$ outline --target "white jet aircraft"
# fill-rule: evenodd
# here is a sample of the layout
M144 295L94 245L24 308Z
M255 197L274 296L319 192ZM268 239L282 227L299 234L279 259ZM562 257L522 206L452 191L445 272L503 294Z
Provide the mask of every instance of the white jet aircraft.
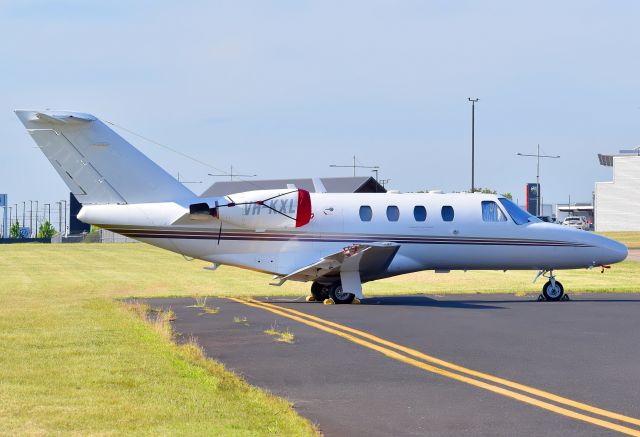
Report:
M287 281L312 281L312 298L321 301L330 298L336 303L348 303L363 298L361 283L420 270L538 270L538 275L550 278L541 291L548 300L560 300L564 293L561 283L554 278L554 269L592 268L622 261L627 257L627 248L618 242L589 232L542 222L503 197L479 193L431 194L342 194L326 193L317 178L316 194L300 189L258 190L211 198L198 197L94 116L75 112L18 110L16 114L47 158L83 206L78 217L83 221L168 250L213 263L212 270L223 264L274 274L277 286Z

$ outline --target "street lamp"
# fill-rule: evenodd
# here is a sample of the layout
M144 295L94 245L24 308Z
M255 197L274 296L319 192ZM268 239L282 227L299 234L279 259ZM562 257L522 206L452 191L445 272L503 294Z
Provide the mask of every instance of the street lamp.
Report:
M471 131L472 129L471 136L471 193L475 192L475 185L474 181L475 173L475 140L475 103L479 101L479 98L473 99L469 97L468 99L472 104L472 118Z
M62 202L55 202L58 207L58 217L59 221L58 226L58 231L62 237L63 234L62 231Z
M35 213L35 235L33 236L37 237L38 233L38 216L39 206L39 202L37 199L35 202L36 206Z
M33 230L33 200L29 200L30 204L30 213L29 232L29 238L33 237L32 236Z
M527 157L537 157L537 163L536 182L538 189L538 193L536 209L536 215L541 215L540 206L541 197L540 194L540 158L549 158L556 159L561 157L558 155L540 155L540 147L538 143L537 148L537 154L529 154L517 153L518 156Z
M63 200L60 201L64 203L64 229L63 236L65 237L69 236L67 234L67 201L63 199Z

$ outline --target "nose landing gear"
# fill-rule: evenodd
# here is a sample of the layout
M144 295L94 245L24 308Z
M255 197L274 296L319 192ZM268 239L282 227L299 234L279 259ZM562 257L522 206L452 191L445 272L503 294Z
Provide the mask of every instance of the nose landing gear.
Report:
M553 280L549 280L543 287L542 293L545 299L551 301L556 301L561 300L564 295L564 290L562 284L558 281Z
M540 300L552 301L569 300L569 296L564 293L564 289L561 283L555 279L555 274L554 276L553 270L541 270L536 277L533 282L535 283L537 279L541 276L549 279L544 285L542 289L542 293L537 300L542 301Z

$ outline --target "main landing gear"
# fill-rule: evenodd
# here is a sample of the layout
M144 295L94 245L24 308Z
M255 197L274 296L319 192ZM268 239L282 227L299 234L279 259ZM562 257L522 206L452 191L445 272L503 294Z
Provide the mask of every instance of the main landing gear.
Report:
M538 274L534 280L534 282L541 276L549 279L544 285L542 289L542 294L540 295L538 300L556 301L565 300L569 300L568 295L565 295L563 286L560 282L556 280L552 270L541 270Z
M308 301L317 301L322 302L329 297L329 289L330 285L322 284L317 282L313 282L311 286L311 296L309 296Z
M317 301L332 304L350 304L355 302L355 294L344 292L340 281L336 281L330 284L322 284L314 281L311 286L311 296L307 297L307 301Z

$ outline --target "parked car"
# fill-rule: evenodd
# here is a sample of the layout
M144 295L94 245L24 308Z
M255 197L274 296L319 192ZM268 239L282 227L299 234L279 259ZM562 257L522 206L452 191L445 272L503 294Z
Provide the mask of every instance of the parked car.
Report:
M589 225L583 217L574 217L570 216L570 217L565 218L561 225L563 225L575 228L584 230L588 230L589 229Z
M547 216L538 216L536 217L544 222L553 223L557 222L556 221L555 217Z

